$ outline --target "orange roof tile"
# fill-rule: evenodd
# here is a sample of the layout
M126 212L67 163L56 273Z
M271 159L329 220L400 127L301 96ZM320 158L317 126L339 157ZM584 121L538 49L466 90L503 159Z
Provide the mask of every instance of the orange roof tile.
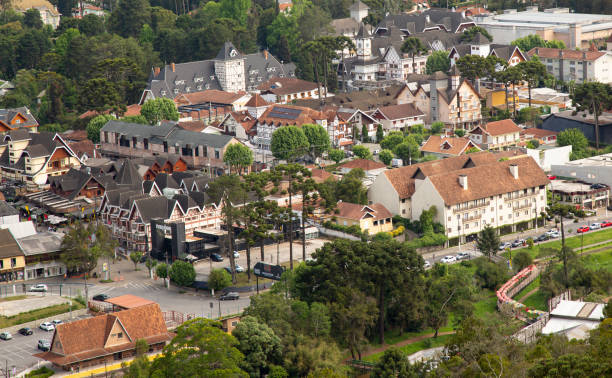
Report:
M337 205L337 209L338 211L336 215L339 217L355 220L360 220L367 216L371 217L375 220L390 218L393 216L382 204L378 203L373 204L369 205L364 205L352 203L344 202L340 201Z
M217 90L207 90L198 92L188 93L178 95L174 100L178 106L185 105L200 104L212 102L212 103L232 105L236 101L244 96L244 93L236 93Z
M506 119L504 120L496 121L487 123L483 126L478 126L473 130L480 128L485 131L488 135L495 136L502 135L516 132L520 132L522 130L510 119Z
M360 168L367 172L367 171L379 169L386 168L385 164L371 160L365 159L355 159L340 165L340 168L344 168L351 169Z
M133 295L128 294L124 295L107 299L106 302L110 303L117 306L128 309L138 307L155 303L155 302Z
M469 138L463 137L444 137L437 135L431 135L421 149L422 152L438 153L452 155L456 156L464 153L473 146L479 150L481 149L473 143Z
M277 95L284 95L310 91L317 89L318 87L317 83L310 82L303 80L295 78L289 77L274 77L256 87L262 91L267 91Z
M304 124L315 124L317 120L321 120L326 119L326 116L322 113L306 107L301 107L289 105L272 105L264 112L258 120L259 123L273 124L282 126L289 125L295 125L300 126Z
M247 107L262 107L267 106L270 104L264 100L259 94L254 94L249 100L246 104Z

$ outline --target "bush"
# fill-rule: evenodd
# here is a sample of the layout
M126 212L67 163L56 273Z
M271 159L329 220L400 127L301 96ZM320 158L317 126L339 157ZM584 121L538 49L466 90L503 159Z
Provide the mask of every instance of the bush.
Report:
M42 367L38 369L34 370L24 376L27 378L46 378L52 376L55 372L51 369L45 366Z
M512 260L513 269L518 272L519 271L532 264L533 263L533 259L529 252L523 250L516 253Z
M216 290L221 290L231 285L232 281L231 275L224 269L213 269L209 275L208 284L209 288Z
M324 227L329 229L338 231L342 232L358 237L362 238L368 236L368 234L361 231L360 227L358 225L346 226L337 224L330 221L327 221L323 223Z
M481 288L486 288L491 290L495 290L509 278L505 264L503 263L498 264L491 262L484 258L479 258L473 261L477 267L475 273L476 281Z
M191 286L195 280L196 273L193 265L187 262L183 261L176 261L170 266L169 273L170 279L178 285L186 287Z
M405 227L402 225L401 225L395 229L390 233L392 237L395 237L400 235L404 233L405 231Z

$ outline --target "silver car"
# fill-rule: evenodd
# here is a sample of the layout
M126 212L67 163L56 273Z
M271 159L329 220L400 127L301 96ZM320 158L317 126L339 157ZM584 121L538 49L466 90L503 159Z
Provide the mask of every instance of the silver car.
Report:
M458 261L457 260L455 256L449 256L451 255L443 257L440 261L445 264L450 263Z

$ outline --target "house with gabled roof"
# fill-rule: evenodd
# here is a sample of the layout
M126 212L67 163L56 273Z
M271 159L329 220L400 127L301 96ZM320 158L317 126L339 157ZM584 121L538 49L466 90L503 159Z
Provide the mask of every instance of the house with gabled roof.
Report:
M382 204L376 203L368 205L364 205L339 201L334 216L336 224L349 227L355 225L359 226L362 232L366 232L372 235L381 232L389 232L393 230L392 219L392 215Z
M477 126L467 133L468 138L478 145L483 149L496 150L500 150L512 146L516 146L520 141L520 136L521 128L516 125L511 119L496 121Z
M578 51L571 49L563 49L536 47L530 50L527 54L530 58L537 55L541 62L546 65L547 72L555 77L555 79L568 82L573 81L580 83L591 81L596 81L604 83L612 83L612 73L609 67L612 66L612 53L608 51Z
M437 158L443 158L462 155L467 153L471 150L481 151L481 149L472 141L468 138L464 137L451 137L444 135L431 135L420 149L425 156L431 155Z
M38 121L36 120L27 107L19 107L21 108L4 109L0 109L0 134L5 134L10 131L25 128L32 132L37 132L39 125Z
M457 60L468 55L477 55L485 58L489 56L495 56L507 62L508 66L514 66L522 62L528 60L526 56L517 46L491 43L489 39L480 33L477 33L470 42L458 44L452 47L449 53L449 58L452 66L454 66Z
M294 100L305 99L320 99L319 89L319 85L316 83L303 80L293 77L274 77L261 84L257 87L264 100L270 103L285 104L289 103ZM325 87L321 85L321 91L325 97L327 92Z
M412 125L423 125L425 114L421 111L412 103L407 103L405 104L393 105L381 107L370 113L372 117L378 120L382 125L383 131L387 133L393 131L408 131Z
M143 339L149 346L149 350L160 351L171 340L174 335L168 331L161 309L156 302L117 312L114 312L60 324L56 326L51 342L50 351L36 354L35 356L50 362L56 367L69 371L83 369L87 367L112 363L134 357L136 353L136 342Z
M398 28L406 37L414 35L412 34L433 31L444 31L448 33L461 33L465 30L477 25L470 19L465 17L462 13L454 12L449 9L436 8L426 10L420 13L389 14L376 26L375 34L383 34L388 33L393 28Z

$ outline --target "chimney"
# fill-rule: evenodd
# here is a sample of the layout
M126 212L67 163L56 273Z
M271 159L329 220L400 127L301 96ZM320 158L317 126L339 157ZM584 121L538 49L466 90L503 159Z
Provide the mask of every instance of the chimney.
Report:
M160 72L161 68L160 70L160 67L155 67L154 70L154 76L158 76Z
M459 175L459 183L465 191L466 189L467 191L468 187L467 175Z
M175 72L175 63L171 63L171 68L172 72Z
M516 164L512 164L508 166L511 173L515 180L519 178L518 165Z
M268 58L268 50L265 50L263 51L265 59L267 60Z

